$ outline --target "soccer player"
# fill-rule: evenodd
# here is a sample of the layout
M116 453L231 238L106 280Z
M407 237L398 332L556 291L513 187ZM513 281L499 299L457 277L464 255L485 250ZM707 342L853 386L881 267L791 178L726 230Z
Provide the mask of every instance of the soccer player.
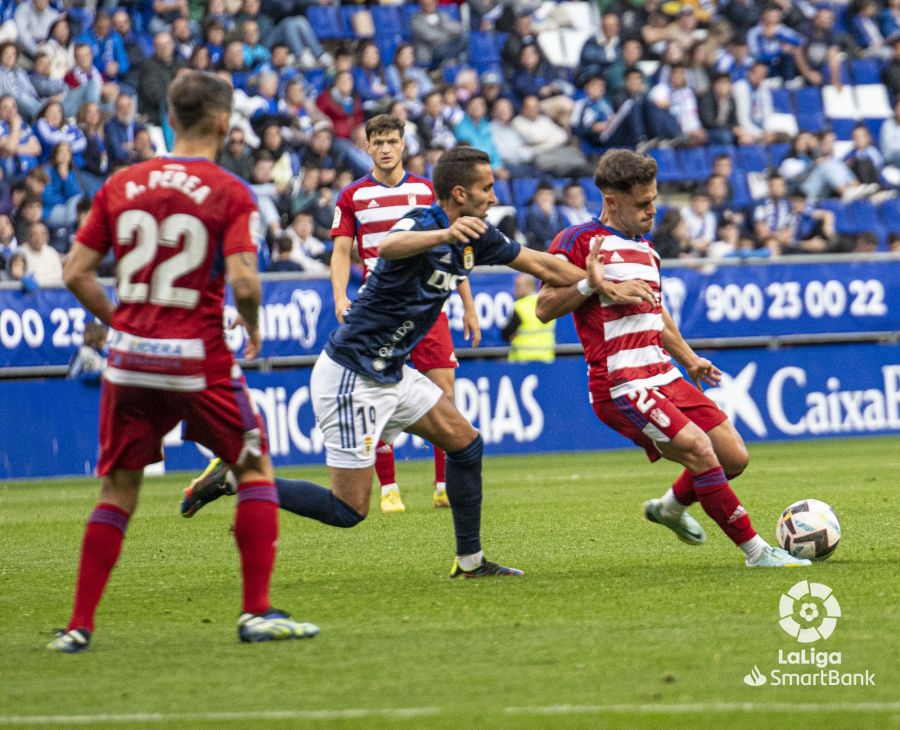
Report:
M660 257L644 237L652 228L655 212L657 164L653 159L622 149L606 152L598 163L594 180L604 196L600 219L563 229L553 242L548 252L587 270L587 282L561 287L551 282L539 294L537 314L544 322L572 311L589 367L589 395L594 411L602 421L643 448L652 462L664 457L682 464L686 469L663 496L644 503L645 518L669 528L683 541L696 546L707 540L702 527L685 511L695 500L743 552L749 567L788 567L810 564L764 542L753 528L748 514L728 483L747 467L748 454L741 438L725 414L698 388L687 382L671 362L670 352L695 383L716 384L722 374L708 359L700 357L689 347L661 302ZM646 281L654 295L652 302L620 304L593 290L603 279L617 282Z
M238 636L244 642L307 638L320 632L313 624L298 622L270 606L269 587L276 554L278 501L263 429L241 372L227 348L222 327L225 277L229 283L248 336L247 357L255 357L261 345L257 319L261 290L256 268L259 215L253 195L244 183L212 163L228 132L232 101L232 88L216 76L189 70L172 83L168 91L169 118L176 135L173 155L133 165L111 177L97 193L90 213L65 263L65 282L85 308L113 330L100 403L100 501L88 519L83 542L73 610L68 626L47 648L71 654L88 648L98 603L119 555L127 524L136 507L144 466L162 460L162 437L183 419L186 436L221 454L239 479L234 533L241 559L244 610L238 621ZM96 277L96 268L111 247L117 261L117 306L110 301Z

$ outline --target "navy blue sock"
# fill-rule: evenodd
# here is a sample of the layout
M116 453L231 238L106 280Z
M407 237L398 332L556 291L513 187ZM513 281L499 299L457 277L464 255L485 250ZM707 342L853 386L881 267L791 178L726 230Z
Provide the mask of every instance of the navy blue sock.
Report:
M456 555L468 555L476 553L481 550L480 537L480 525L482 494L482 469L483 439L479 433L476 438L466 447L456 452L446 452L446 490L451 506L456 538Z
M311 518L332 526L348 528L352 527L365 518L334 495L332 491L316 484L302 480L291 480L276 478L275 482L278 492L281 508L298 515Z

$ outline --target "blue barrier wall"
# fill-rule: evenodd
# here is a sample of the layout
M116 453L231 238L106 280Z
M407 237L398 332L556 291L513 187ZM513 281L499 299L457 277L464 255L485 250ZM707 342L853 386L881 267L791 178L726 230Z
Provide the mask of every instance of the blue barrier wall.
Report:
M664 302L687 339L758 337L866 332L900 332L900 259L876 261L846 261L838 263L811 263L795 262L662 270ZM0 288L0 368L66 364L81 341L86 314L66 289L47 289L31 294ZM298 281L269 281L264 284L264 302L260 317L265 357L317 355L337 323L333 308L330 281L307 279ZM483 347L505 345L498 332L511 314L513 274L477 272L471 279L483 333ZM462 305L455 293L446 306L457 348L468 347L462 336ZM578 343L571 317L565 317L557 323L557 343ZM243 346L242 330L228 332L229 344L235 351ZM231 321L236 313L229 305L225 319Z
M900 345L845 345L799 346L775 351L752 349L705 353L727 374L720 387L707 391L729 415L748 442L878 434L900 434ZM560 358L555 365L513 365L497 361L465 361L458 372L457 403L464 414L482 431L488 455L607 449L629 445L597 420L588 405L586 370L582 358ZM0 478L91 474L96 462L98 388L70 380L5 381L2 388L4 418L0 418ZM324 464L321 436L315 427L308 391L309 368L269 373L248 373L248 380L267 424L275 465ZM174 431L166 440L167 468L194 470L204 465L206 456ZM396 445L399 459L428 456L427 446L404 434ZM636 451L635 460L645 458Z

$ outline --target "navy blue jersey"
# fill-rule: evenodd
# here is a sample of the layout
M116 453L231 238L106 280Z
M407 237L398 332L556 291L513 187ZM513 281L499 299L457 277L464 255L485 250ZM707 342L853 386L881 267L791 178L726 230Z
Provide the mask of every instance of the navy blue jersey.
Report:
M325 348L328 355L342 366L382 383L400 382L402 368L411 351L434 325L447 298L468 275L475 265L498 265L510 263L520 252L520 246L488 223L487 231L478 239L467 244L442 244L414 256L394 260L380 259L369 275L365 285L345 318L345 323L332 333ZM436 203L430 207L412 210L394 226L393 231L430 231L448 228L450 223L444 211Z

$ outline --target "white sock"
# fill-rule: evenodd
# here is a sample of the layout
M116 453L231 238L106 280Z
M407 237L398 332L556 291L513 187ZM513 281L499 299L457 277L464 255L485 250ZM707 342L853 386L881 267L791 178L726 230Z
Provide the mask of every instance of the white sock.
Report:
M466 571L471 571L478 567L484 560L484 555L483 551L478 551L477 553L469 555L458 556L458 561L461 568Z
M230 487L236 491L238 486L238 482L237 478L229 468L225 478L226 482Z
M439 492L443 492L446 491L446 486L445 482L436 482L435 485L435 491Z
M662 517L667 520L674 521L678 520L687 507L679 502L675 496L672 488L669 488L667 492L660 498L661 504L661 508L660 512Z
M399 488L397 483L392 483L381 487L381 496L384 497L388 492L393 491L397 492L399 495Z
M745 542L739 545L740 549L744 552L749 562L756 562L762 555L766 547L768 547L768 543L757 534L757 535Z

